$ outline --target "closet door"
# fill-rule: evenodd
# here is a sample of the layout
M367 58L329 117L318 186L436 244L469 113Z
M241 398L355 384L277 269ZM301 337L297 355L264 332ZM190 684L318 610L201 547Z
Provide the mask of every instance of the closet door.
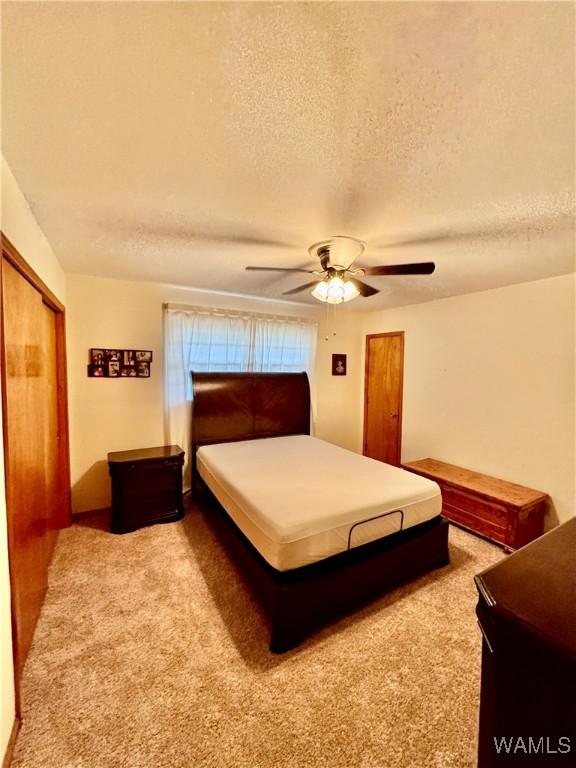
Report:
M62 505L59 460L58 394L57 379L56 315L52 309L43 303L42 308L43 342L43 363L42 380L43 384L44 420L43 428L44 436L44 477L46 497L46 505L45 509L47 536L46 544L47 548L48 562L51 557L56 540L58 530L62 527L61 518Z
M393 332L366 336L365 383L364 424L364 455L394 465L399 465L401 457L402 409L403 383L404 332Z
M5 379L4 406L7 514L16 675L20 675L29 650L47 587L47 572L55 541L59 506L58 475L58 413L57 406L55 313L43 303L42 295L4 258L2 268Z

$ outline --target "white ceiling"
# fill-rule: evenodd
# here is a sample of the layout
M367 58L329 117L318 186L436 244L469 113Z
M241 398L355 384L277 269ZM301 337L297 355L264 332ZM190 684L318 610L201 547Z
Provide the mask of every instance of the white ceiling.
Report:
M351 303L364 310L417 302L570 272L574 267L574 6L570 3L445 2L123 3L3 2L2 6L3 82L3 153L59 259L67 271L122 278L159 281L273 297L307 280L306 276L244 272L244 265L304 266L310 263L306 247L333 234L350 234L367 242L364 265L434 260L438 268L433 276L366 278L381 294ZM430 238L428 243L395 245L420 238ZM303 292L293 299L316 301Z

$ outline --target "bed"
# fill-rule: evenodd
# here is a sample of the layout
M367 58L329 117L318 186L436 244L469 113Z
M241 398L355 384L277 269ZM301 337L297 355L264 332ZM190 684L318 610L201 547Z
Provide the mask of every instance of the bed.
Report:
M211 515L229 551L271 618L270 651L280 653L289 650L324 623L361 605L385 591L448 562L447 523L441 517L440 488L430 480L343 449L310 436L310 394L306 374L193 373L192 452L193 494L203 493L209 498Z

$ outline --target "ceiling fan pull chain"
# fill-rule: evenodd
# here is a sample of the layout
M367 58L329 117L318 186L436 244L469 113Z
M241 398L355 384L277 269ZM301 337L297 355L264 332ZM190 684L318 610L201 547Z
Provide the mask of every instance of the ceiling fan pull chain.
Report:
M334 337L337 335L336 328L336 304L332 304L326 301L325 306L325 330L324 341L329 341L330 335Z

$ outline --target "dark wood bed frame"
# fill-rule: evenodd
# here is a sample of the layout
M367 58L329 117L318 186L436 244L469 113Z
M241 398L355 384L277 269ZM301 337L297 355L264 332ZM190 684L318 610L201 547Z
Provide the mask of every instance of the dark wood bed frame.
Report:
M234 523L199 477L196 467L196 451L203 445L252 439L310 433L310 392L306 374L271 373L192 373L193 397L191 453L193 494L207 494L213 521L217 525L229 552L270 617L272 625L270 648L272 652L281 653L296 646L315 629L342 614L359 607L378 595L432 569L448 564L448 524L441 517L306 566L289 571L279 571L270 566ZM289 480L284 487L284 492L289 492Z

